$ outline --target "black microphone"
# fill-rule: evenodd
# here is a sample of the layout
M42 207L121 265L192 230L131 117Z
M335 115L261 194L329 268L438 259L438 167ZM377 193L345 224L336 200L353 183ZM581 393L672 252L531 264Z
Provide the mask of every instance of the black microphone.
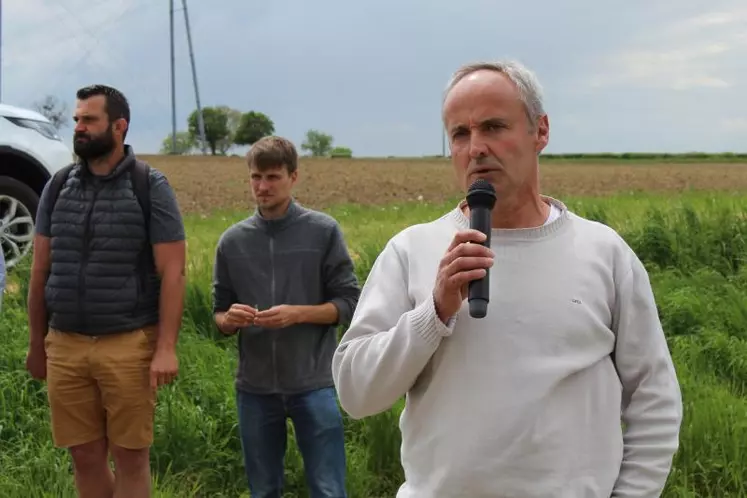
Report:
M470 228L477 230L485 234L486 238L482 245L490 248L491 236L491 213L496 201L496 195L494 187L487 181L483 179L476 179L469 188L466 198L470 211ZM489 298L489 268L487 268L485 277L469 282L469 315L474 318L482 318L486 317Z

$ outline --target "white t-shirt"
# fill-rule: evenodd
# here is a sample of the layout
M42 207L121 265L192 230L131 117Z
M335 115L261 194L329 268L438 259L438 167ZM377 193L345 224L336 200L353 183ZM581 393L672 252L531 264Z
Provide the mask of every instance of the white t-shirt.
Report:
M549 224L553 222L560 217L561 213L561 211L559 207L552 203L550 203L550 212L548 217L546 221L545 220L545 225Z

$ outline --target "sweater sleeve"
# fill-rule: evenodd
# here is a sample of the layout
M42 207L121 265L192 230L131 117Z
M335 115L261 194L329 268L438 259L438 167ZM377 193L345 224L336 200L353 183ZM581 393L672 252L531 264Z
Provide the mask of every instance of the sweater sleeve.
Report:
M625 425L623 438L624 452L620 472L611 498L659 498L671 469L673 457L678 448L679 433L682 419L682 404L681 393L673 363L658 315L653 293L647 273L641 261L633 255L632 267L618 288L615 331L617 336L615 359L623 389L622 420Z
M336 325L349 323L358 300L360 290L354 269L354 264L348 251L340 226L336 223L332 226L330 244L325 255L323 266L324 287L326 299L338 309L338 319Z
M390 241L376 260L362 289L359 301L350 326L342 338L333 358L332 366L333 376L341 406L351 417L358 419L382 412L392 407L397 400L406 394L439 346L441 339L452 332L455 320L451 320L448 327L438 318L431 295L419 303L413 303L408 293L408 275L396 247Z

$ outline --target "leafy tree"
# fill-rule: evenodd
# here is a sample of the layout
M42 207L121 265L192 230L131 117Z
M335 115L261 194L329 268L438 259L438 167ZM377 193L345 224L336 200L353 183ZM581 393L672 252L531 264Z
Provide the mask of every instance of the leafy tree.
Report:
M337 146L330 151L330 157L335 158L352 158L352 151L349 147Z
M229 133L227 137L218 141L216 147L219 154L224 155L228 152L235 143L235 139L241 120L242 115L241 111L225 106L219 106L215 108L227 115L227 125Z
M205 139L206 143L202 143L199 130L198 113L196 109L191 113L188 119L188 131L191 138L201 149L209 148L212 155L216 155L220 145L230 137L229 120L229 116L225 109L221 107L203 107L202 112L205 130Z
M43 100L34 102L33 107L41 114L45 116L58 131L63 127L67 126L69 117L67 105L55 97L48 94Z
M241 115L240 123L236 134L234 138L234 143L238 145L252 145L260 139L266 136L272 135L275 131L274 124L272 120L266 115L260 112L251 111Z
M176 147L173 149L172 136L170 135L165 138L162 143L161 154L170 154L181 155L189 153L195 147L195 142L188 131L178 131L176 134Z
M306 141L300 146L303 150L311 152L311 155L316 157L327 156L332 148L333 137L331 135L323 133L317 130L311 130L306 133Z

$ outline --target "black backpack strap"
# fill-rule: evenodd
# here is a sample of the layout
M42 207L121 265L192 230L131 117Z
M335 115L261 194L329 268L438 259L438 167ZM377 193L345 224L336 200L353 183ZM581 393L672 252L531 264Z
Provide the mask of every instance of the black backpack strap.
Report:
M150 216L151 212L150 191L150 166L144 162L136 160L133 166L131 177L134 191L141 208L143 212L146 230L146 236L150 239Z
M151 208L150 185L150 166L146 163L137 159L131 169L131 179L133 190L142 210L146 235L146 239L148 242L145 246L141 258L141 274L144 276L149 275L155 268L152 246L150 242L150 224ZM145 284L145 277L141 280L143 287Z
M75 162L56 172L49 181L49 188L48 195L49 193L47 208L47 216L51 218L56 201L62 188L69 176L69 174L75 166Z

